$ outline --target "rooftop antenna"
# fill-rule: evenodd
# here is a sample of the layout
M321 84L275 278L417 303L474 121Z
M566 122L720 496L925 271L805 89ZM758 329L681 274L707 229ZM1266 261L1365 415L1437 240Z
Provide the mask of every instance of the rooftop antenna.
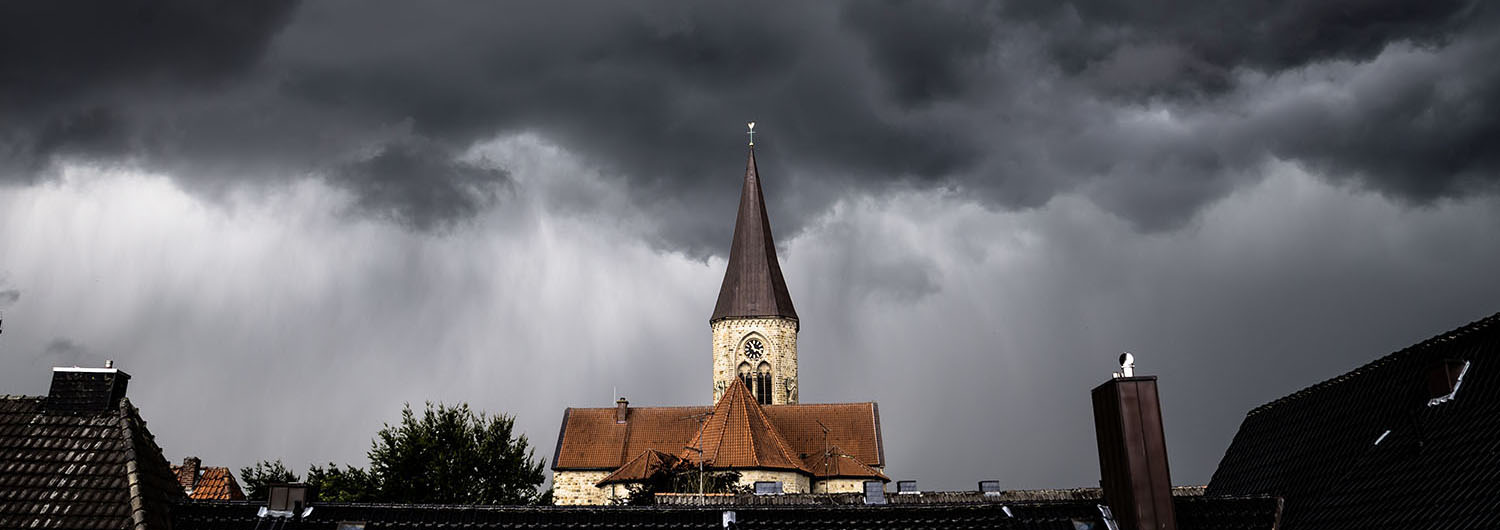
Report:
M830 458L828 442L829 428L820 420L815 420L822 430L823 434L823 448L824 472L824 480L828 479L830 463ZM825 484L825 492L827 487Z
M700 424L699 434L697 437L698 447L688 446L683 447L690 451L696 452L698 456L699 478L699 490L698 501L700 506L706 504L704 489L705 489L704 464L704 453L701 447L703 435L703 426L707 419L715 413L712 411L702 413L689 416L683 419L696 419Z
M748 129L749 141L749 145L753 147L754 143L754 138L755 130L754 132L755 122L753 121L747 123Z

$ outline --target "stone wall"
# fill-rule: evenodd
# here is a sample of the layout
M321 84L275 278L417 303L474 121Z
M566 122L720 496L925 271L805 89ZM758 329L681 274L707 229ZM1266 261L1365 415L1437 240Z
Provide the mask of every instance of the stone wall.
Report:
M810 493L810 480L808 476L796 471L750 470L740 470L741 476L738 485L753 488L754 482L767 481L778 481L782 483L783 493Z
M599 488L594 485L608 475L611 471L567 471L559 470L553 472L553 491L554 505L608 504L612 494L617 495L623 494L618 487Z
M869 479L844 478L833 479L817 481L814 485L813 493L821 494L832 493L864 493L864 482Z
M756 367L761 360L749 361L744 358L743 343L753 336L761 338L765 348L764 361L770 363L773 383L772 404L794 404L798 402L797 343L798 322L792 319L780 318L730 318L712 323L713 346L713 403L717 402L737 374L738 365L742 362L747 362Z

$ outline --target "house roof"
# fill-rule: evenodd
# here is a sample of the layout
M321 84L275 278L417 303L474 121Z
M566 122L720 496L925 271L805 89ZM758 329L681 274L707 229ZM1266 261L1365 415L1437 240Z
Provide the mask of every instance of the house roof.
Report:
M595 484L601 486L607 484L627 482L636 482L646 480L664 469L670 468L682 461L677 457L671 454L656 450L646 450Z
M699 420L712 411L712 407L628 407L625 424L615 422L616 408L569 408L564 413L552 464L553 470L614 470L644 451L652 449L674 454L680 453L692 441L700 427ZM878 409L875 403L760 405L765 416L790 447L795 455L814 454L823 451L824 437L820 422L829 427L828 443L840 447L848 454L871 466L883 468L884 464Z
M754 147L750 146L743 185L727 267L717 302L710 320L715 321L726 318L774 317L798 318L776 256L775 246L756 164Z
M68 397L49 406L47 397L0 396L0 528L129 528L140 530L169 528L169 501L182 497L182 492L164 457L137 411L123 396L111 404L88 396L95 393L66 391L60 394ZM82 388L80 379L66 375L54 377L54 385ZM103 386L102 395L110 396L113 391Z
M823 451L807 456L804 460L804 468L810 471L815 478L820 479L845 478L860 478L880 480L884 482L890 482L889 478L881 472L861 462L857 459L845 453L836 446L830 446L827 451Z
M708 467L719 469L779 469L807 471L798 455L774 426L741 379L734 379L698 432L689 443L689 447L701 450L701 458ZM698 462L700 455L695 449L684 448L680 454L681 458L691 463Z
M1208 494L1272 494L1286 498L1284 528L1475 528L1500 526L1500 472L1500 454L1494 450L1500 446L1500 318L1498 314L1442 334L1255 409L1248 413L1208 486ZM1428 377L1431 370L1450 359L1470 362L1456 393L1446 402L1429 405Z
M306 519L280 522L276 528L289 530L333 528L339 522L364 522L367 528L468 528L472 529L527 528L542 530L555 528L722 529L725 510L734 511L734 522L727 528L848 528L925 530L930 529L975 528L1051 530L1076 530L1076 522L1104 528L1097 501L987 502L956 504L894 504L868 507L855 495L844 505L770 504L751 506L662 506L526 507L312 503L312 511ZM1279 501L1271 497L1220 498L1179 497L1175 499L1180 530L1269 530L1276 529ZM262 503L189 500L173 508L174 530L252 530L265 523L256 515Z
M209 467L201 468L194 478L185 476L185 472L190 470L185 466L172 465L172 470L191 499L216 500L244 500L246 497L229 468L225 467Z

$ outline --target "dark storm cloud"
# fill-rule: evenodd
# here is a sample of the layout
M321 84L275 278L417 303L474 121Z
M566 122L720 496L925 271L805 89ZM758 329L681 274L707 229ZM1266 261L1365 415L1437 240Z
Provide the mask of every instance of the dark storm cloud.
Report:
M87 348L65 337L59 337L50 341L39 355L38 359L52 366L97 366L101 364L100 359Z
M11 6L1 70L6 110L25 110L0 131L0 162L11 180L27 181L58 156L136 163L168 173L190 188L318 175L354 193L356 209L425 230L463 219L492 203L488 185L506 180L459 160L467 147L498 135L532 132L558 143L632 184L631 194L661 220L663 243L699 254L719 251L728 228L699 222L731 207L743 140L739 122L762 123L762 166L774 204L797 206L772 212L782 233L794 232L843 191L912 184L963 188L1000 207L1033 207L1076 190L1143 229L1173 228L1258 175L1254 168L1271 156L1294 160L1418 203L1490 186L1495 180L1496 85L1492 9L1479 2L1430 2L1207 2L1144 6L1113 2L913 3L793 3L771 6L687 3L410 4L384 1L233 5L230 13L196 2L91 10L98 15L70 27L60 9ZM1357 92L1266 109L1264 101L1325 76L1347 64L1335 86L1376 77ZM1135 112L1171 114L1170 126L1142 125L1121 117ZM1414 58L1379 71L1394 51L1410 50ZM1434 72L1441 78L1404 77L1403 71Z
M493 204L501 187L509 182L507 174L502 170L474 165L454 159L454 155L441 147L428 143L398 143L385 146L370 158L349 164L334 172L330 180L343 187L356 191L355 208L364 213L387 218L424 230L446 227L471 217L483 208Z
M0 130L0 177L27 178L53 154L87 153L108 156L127 156L126 130L116 110L130 106L141 98L156 98L215 90L251 68L278 27L284 23L294 3L286 1L244 2L171 0L159 2L143 1L99 2L86 1L8 2L0 6L0 111L7 117Z

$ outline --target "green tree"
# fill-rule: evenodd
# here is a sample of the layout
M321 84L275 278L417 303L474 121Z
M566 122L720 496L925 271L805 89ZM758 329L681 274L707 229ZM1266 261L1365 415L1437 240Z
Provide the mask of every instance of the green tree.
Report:
M342 468L330 462L326 469L316 465L311 466L307 474L307 482L310 486L316 499L325 502L375 502L380 499L375 489L376 483L365 470L347 465Z
M490 415L471 410L467 404L448 406L429 402L420 417L406 404L399 425L386 424L372 441L368 468L330 464L325 467L314 465L309 468L306 481L320 501L458 504L551 504L551 490L541 491L545 460L537 460L526 436L513 434L514 418L503 414ZM265 499L267 484L298 481L278 460L241 469L242 480L251 490L251 499Z
M241 482L247 491L248 500L266 500L268 493L268 484L299 482L298 477L284 466L280 459L273 461L263 461L256 463L253 467L247 466L240 469Z
M403 408L401 424L394 426L387 424L371 443L369 473L376 499L382 502L473 504L530 504L542 499L545 493L538 490L544 479L544 460L537 460L526 436L513 434L514 418L505 414L490 415L472 411L466 403L451 407L429 402L419 418L408 405Z

